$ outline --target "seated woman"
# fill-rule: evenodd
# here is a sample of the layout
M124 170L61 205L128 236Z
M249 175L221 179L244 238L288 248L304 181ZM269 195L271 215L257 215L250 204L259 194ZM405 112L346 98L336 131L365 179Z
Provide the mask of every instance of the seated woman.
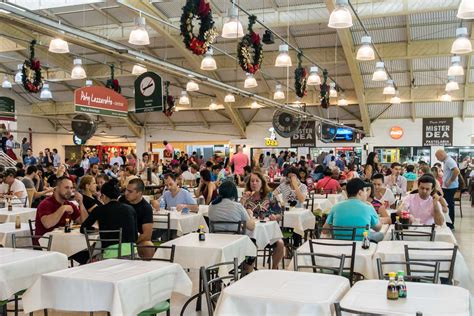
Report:
M208 169L204 169L200 171L200 182L199 186L195 192L195 196L198 197L203 196L205 201L205 204L208 205L217 197L217 190L216 186L211 180L211 174L209 170Z
M376 200L374 185L370 183L370 187L368 188L367 197L367 203L374 207L374 208L376 212L379 216L379 222L382 224L390 224L392 223L390 214L387 210L387 208L386 203L377 199Z
M316 187L316 192L321 192L325 194L331 194L336 193L341 189L340 185L338 181L332 178L333 173L331 169L330 168L326 168L325 170L324 168L324 177L317 182Z
M247 211L252 213L254 217L259 217L261 218L268 217L270 221L277 221L281 220L281 214L280 216L281 209L279 205L267 184L265 177L262 174L254 172L250 174L249 180L246 185L246 189L241 199L241 203ZM272 269L278 269L278 266L284 255L284 245L283 240L280 239L272 245L273 250L272 261L273 262Z
M312 178L313 177L308 176L308 172L307 172L306 168L301 167L299 170L299 176L300 182L305 183L309 192L314 190L314 182Z
M90 175L86 175L81 178L79 185L79 188L81 191L83 195L83 202L86 209L89 214L95 207L99 206L103 204L98 200L97 200L95 196L97 192L97 186L96 181L94 177Z

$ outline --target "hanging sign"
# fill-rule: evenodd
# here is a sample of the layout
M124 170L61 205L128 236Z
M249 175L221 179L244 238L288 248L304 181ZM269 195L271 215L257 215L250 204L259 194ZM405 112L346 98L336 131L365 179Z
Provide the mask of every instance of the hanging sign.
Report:
M278 146L278 142L276 138L276 135L275 130L273 127L269 128L270 136L271 137L268 137L264 138L265 142L265 146L272 147L276 147Z
M316 121L302 121L298 130L291 136L290 143L290 147L294 148L301 147L316 147Z
M390 130L390 135L392 139L400 139L404 134L404 132L402 128L398 126L392 126Z
M120 94L112 90L105 87L93 86L89 87L85 87L74 90L74 98L75 112L87 113L106 116L121 117L127 117L128 111L128 100Z
M158 74L151 72L146 72L137 77L134 84L135 96L135 112L139 113L157 111L163 111L163 106L164 102L163 97L163 93L162 78Z
M12 121L16 121L15 114L15 100L11 98L7 97L0 97L0 112L2 112L0 115L0 120Z
M453 140L453 118L423 118L423 146L452 146Z

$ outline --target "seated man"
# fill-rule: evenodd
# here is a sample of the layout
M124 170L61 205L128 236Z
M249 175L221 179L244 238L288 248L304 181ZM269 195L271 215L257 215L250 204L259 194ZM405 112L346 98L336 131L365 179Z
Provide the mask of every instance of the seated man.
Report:
M305 184L301 183L298 178L299 170L294 167L288 167L283 171L283 175L287 178L275 189L274 193L275 195L282 194L285 205L293 201L297 201L297 207L302 207L305 201L307 194L307 188Z
M440 194L435 190L436 182L435 178L431 175L425 174L418 179L418 189L413 191L407 196L405 198L398 208L399 216L402 210L408 210L410 213L410 222L418 222L425 225L430 225L434 223L437 225L444 225L444 216L442 212L442 207L439 201L441 198Z
M387 189L391 190L394 194L398 194L405 195L407 192L407 179L401 175L402 169L402 168L401 164L397 162L393 162L391 165L391 174L387 176L385 176L384 182Z
M187 208L192 212L198 212L199 208L196 201L192 196L190 192L179 187L176 180L176 175L169 173L164 176L164 180L167 190L163 193L163 197L166 205L166 209L170 209L172 207L176 207L176 211L181 211L185 208Z
M130 180L125 191L125 195L120 198L119 202L127 204L133 207L136 213L137 227L139 234L136 244L140 246L152 246L153 244L151 241L152 237L153 223L153 210L151 206L143 197L143 193L145 189L144 182L140 179L136 178ZM151 258L154 254L152 249L139 248L139 256L143 258Z
M334 171L329 168L325 168L323 172L324 176L324 177L317 182L316 187L316 192L321 192L331 194L337 193L341 188L339 183L337 179L332 178L333 172Z
M195 187L196 185L196 169L198 168L193 168L198 166L192 165L189 168L186 164L182 164L184 165L181 165L182 176L184 185L191 187Z
M17 171L12 168L8 168L4 173L4 179L3 183L4 183L3 189L1 193L5 195L10 195L20 199L22 203L26 201L28 197L27 192L25 186L22 181L16 179ZM25 204L28 205L28 203Z
M346 187L348 199L337 203L332 207L330 212L324 225L325 229L334 226L359 227L365 227L368 226L377 233L370 233L370 240L379 241L383 240L383 234L379 232L382 226L375 210L372 206L366 203L369 184L358 178L349 180ZM365 228L358 228L356 232L356 240L362 240L362 235Z
M82 195L76 191L73 196L74 187L72 181L67 177L61 177L56 180L56 186L52 196L48 197L41 202L37 208L35 225L36 225L35 235L40 236L61 226L65 226L66 218L79 224L80 224L89 216L83 204ZM72 202L72 198L79 204L79 208Z

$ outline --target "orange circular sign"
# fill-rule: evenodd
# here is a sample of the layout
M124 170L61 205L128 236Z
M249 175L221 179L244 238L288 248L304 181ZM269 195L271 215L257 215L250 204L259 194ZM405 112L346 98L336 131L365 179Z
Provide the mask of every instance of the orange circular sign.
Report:
M398 126L395 126L390 129L390 134L391 138L395 139L399 139L403 136L404 132L402 128Z

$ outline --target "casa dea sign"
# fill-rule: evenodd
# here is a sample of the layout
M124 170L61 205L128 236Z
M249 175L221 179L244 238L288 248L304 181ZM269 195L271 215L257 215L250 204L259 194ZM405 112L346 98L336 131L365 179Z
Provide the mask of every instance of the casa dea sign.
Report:
M453 118L423 118L423 146L452 146L453 140Z
M74 98L75 112L79 112L105 116L122 117L127 117L128 109L128 100L120 94L106 87L92 86L90 87L85 87L74 90Z

